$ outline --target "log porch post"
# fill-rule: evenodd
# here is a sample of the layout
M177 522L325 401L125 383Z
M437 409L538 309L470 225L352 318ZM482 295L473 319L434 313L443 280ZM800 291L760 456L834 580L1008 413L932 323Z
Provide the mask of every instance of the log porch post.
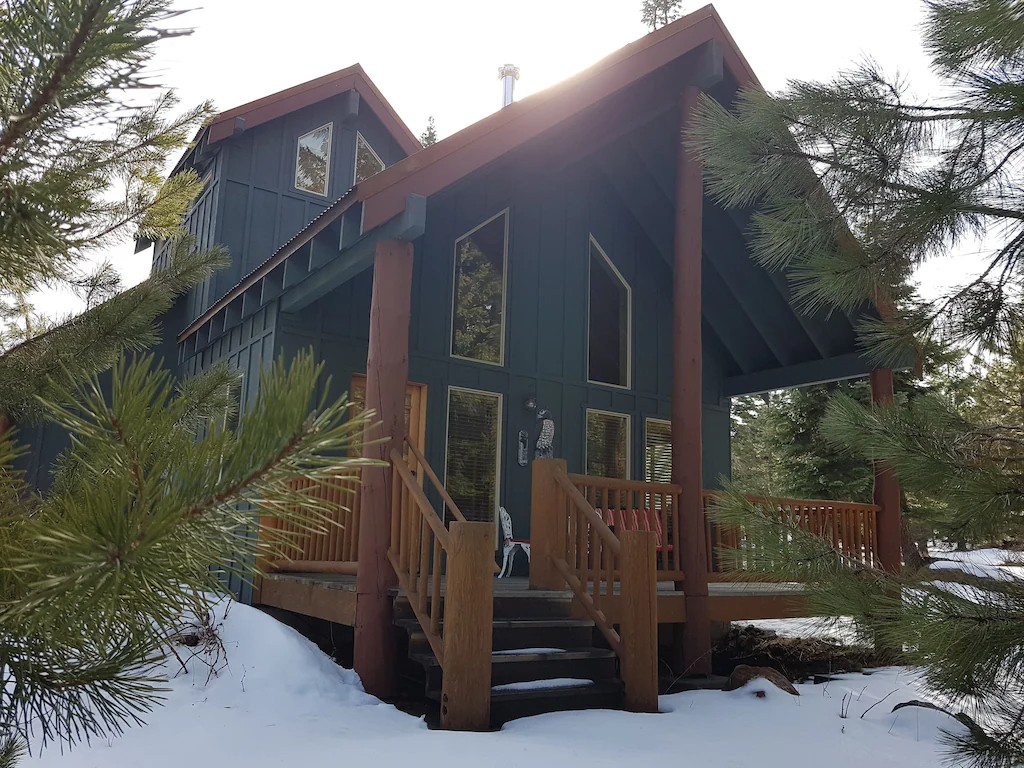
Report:
M673 285L673 362L671 418L672 448L672 481L681 487L680 526L685 598L686 622L682 629L681 672L690 675L708 675L711 670L711 630L708 599L708 574L702 494L702 383L701 286L703 175L702 161L685 147L684 138L701 90L695 85L684 86L680 100L680 130L677 165Z
M366 407L375 411L378 422L366 429L363 457L385 460L394 445L400 445L406 436L405 405L408 374L408 346L413 258L413 243L399 240L381 240L376 245L370 318L366 389ZM378 697L390 697L397 691L397 652L393 624L393 609L389 590L397 584L397 578L386 556L391 536L390 467L365 467L363 477L358 546L357 594L354 642L354 667L366 691Z
M873 497L874 504L880 507L877 525L877 554L882 568L891 573L898 573L902 566L902 520L900 484L892 470L878 460L873 465L874 478ZM894 398L894 381L892 369L874 369L870 375L872 399L875 406L891 404Z

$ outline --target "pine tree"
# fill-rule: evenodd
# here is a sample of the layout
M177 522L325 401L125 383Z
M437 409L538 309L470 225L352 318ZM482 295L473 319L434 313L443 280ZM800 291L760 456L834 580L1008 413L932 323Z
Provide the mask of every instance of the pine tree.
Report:
M653 31L676 20L682 15L681 0L643 0L641 7L641 22L647 26Z
M365 417L347 418L348 402L319 400L315 393L328 390L310 354L276 365L263 377L259 396L233 430L220 424L236 374L222 367L179 384L142 351L158 338L154 321L181 295L223 262L221 253L198 253L181 233L182 216L201 187L190 171L162 180L159 172L210 111L206 105L177 114L173 92L155 91L144 70L159 42L184 33L168 26L177 15L169 0L19 0L0 5L0 283L14 296L3 297L22 321L17 339L0 353L0 766L13 765L28 737L68 744L95 735L114 733L137 721L159 701L161 681L153 676L153 661L164 651L184 611L204 609L208 594L224 590L212 564L243 561L253 552L255 514L303 519L310 534L325 530L324 503L297 490L296 477L318 482L351 473L361 460L341 459L362 434ZM106 299L117 286L108 268L90 275L83 265L91 253L119 239L138 236L174 242L169 267L140 284ZM42 496L33 492L14 468L17 424L35 419L47 420L71 434L71 444L54 469L54 486ZM82 291L89 309L75 317L38 326L27 307L32 292L42 285L65 284ZM280 553L294 542L262 536L262 547Z
M420 142L423 147L428 147L437 142L437 136L435 120L434 116L429 116L428 118L426 127L420 136Z
M930 0L924 30L925 45L945 85L944 96L923 104L911 98L906 82L890 80L870 61L828 83L793 82L778 96L744 90L731 111L706 97L690 140L705 162L709 193L728 207L755 208L750 234L753 259L768 269L786 271L801 309L852 310L872 301L882 316L857 328L862 342L879 365L903 366L912 356L927 364L930 345L1007 354L1024 328L1019 287L1024 277L1024 182L1018 157L1024 144L1024 8L1018 0ZM911 661L924 666L928 682L947 699L970 706L981 725L953 744L978 766L1024 765L1024 581L970 578L972 590L955 590L928 573L887 574L847 562L824 541L781 527L771 510L730 493L719 513L723 521L742 522L762 550L746 561L782 577L806 580L814 609L833 615L853 615L869 635L892 647L905 647ZM949 534L972 542L1021 530L1024 519L1024 424L972 420L954 395L933 392L902 396L892 406L872 407L843 394L833 399L823 417L822 433L840 450L862 460L883 460L895 471L908 495L933 500L946 511ZM909 278L923 261L955 251L980 251L965 271L979 276L929 302L916 295Z

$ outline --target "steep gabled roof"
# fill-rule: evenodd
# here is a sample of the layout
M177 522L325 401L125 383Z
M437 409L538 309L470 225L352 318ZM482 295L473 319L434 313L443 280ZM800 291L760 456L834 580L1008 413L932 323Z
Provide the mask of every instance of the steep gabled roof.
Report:
M759 82L714 7L708 5L615 51L590 67L556 85L529 96L404 159L356 186L276 251L268 260L229 291L179 335L182 342L233 300L356 204L362 204L362 233L369 232L403 212L409 194L430 196L670 63L708 43L720 44L723 64L738 84L759 86Z
M336 72L311 80L220 113L206 127L209 132L207 142L212 144L229 137L233 134L236 119L241 118L248 129L350 90L355 90L367 104L406 153L411 154L421 149L420 142L398 115L360 65L357 63Z
M190 147L176 164L172 174L181 170L196 151L231 137L239 123L247 130L348 91L355 91L376 116L406 154L410 155L422 149L422 145L366 73L360 64L356 64L219 113L200 129Z

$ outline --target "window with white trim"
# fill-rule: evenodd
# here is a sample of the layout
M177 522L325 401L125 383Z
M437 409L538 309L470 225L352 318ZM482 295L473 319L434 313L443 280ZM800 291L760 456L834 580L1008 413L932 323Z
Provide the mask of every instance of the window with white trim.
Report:
M318 195L327 196L328 190L333 123L328 123L300 136L297 142L297 149L294 185L296 189Z
M671 421L649 418L645 421L645 441L644 464L645 481L659 483L671 483L672 469Z
M384 170L385 164L360 132L356 133L356 144L354 174L354 183L357 184L371 177Z
M496 393L449 387L445 471L445 487L467 520L489 522L495 520L500 486L500 453L502 396Z
M631 373L630 351L631 345L631 288L593 236L589 239L588 364L588 381L629 388Z
M453 310L451 349L452 356L493 364L502 365L504 353L505 286L506 276L508 210L498 214L459 238L455 244L454 263Z
M587 409L586 421L585 473L589 475L622 479L629 479L630 453L630 416L626 414Z

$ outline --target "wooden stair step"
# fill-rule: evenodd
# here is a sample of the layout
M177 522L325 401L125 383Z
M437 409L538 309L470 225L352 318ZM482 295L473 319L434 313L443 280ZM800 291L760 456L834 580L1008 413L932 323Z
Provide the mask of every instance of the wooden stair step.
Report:
M492 655L491 686L556 678L567 678L593 680L613 678L616 674L617 660L615 654L611 651L593 648L579 648L548 652L497 652ZM426 674L426 690L439 689L442 683L442 670L433 654L414 654L410 658L422 666Z
M574 648L588 647L592 644L594 627L593 622L589 620L558 618L549 619L498 619L493 622L492 635L492 650L502 650L537 647ZM395 624L409 633L409 643L410 653L422 652L429 647L418 623L415 619L399 619Z
M493 602L493 615L495 619L538 618L567 618L571 616L572 602L571 596L558 593L532 593L528 591L521 594L517 593L509 594L505 593L495 594ZM414 619L415 615L406 595L400 594L394 599L394 618L396 622L405 619ZM441 606L441 614L443 618L444 600L442 597Z
M552 687L504 688L492 690L490 715L491 727L496 728L511 720L554 712L593 709L622 709L624 700L624 687L619 679L605 679L574 685ZM536 681L540 686L546 681Z

